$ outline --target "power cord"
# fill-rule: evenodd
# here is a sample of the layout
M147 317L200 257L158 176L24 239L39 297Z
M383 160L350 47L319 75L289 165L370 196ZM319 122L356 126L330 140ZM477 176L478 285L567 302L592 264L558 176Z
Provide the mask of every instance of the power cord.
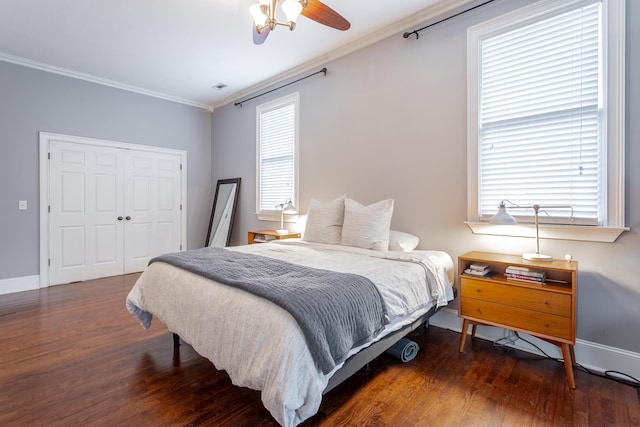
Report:
M620 383L634 387L638 389L639 396L640 398L640 380L628 374L613 370L607 370L602 374L588 369L576 362L577 367L590 374L610 379ZM549 355L536 344L520 336L517 331L513 331L513 335L517 338L513 339L509 337L504 337L494 341L494 346L505 346L508 344L512 344L518 340L522 340L536 349L547 358L564 364L564 360L560 358L555 358ZM628 379L620 378L622 377L626 377Z

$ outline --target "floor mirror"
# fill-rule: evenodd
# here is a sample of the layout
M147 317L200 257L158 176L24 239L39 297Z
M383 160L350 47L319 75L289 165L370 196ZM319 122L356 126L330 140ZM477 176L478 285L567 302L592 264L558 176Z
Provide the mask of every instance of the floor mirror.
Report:
M231 235L239 191L241 178L228 179L218 180L215 193L210 223L205 244L208 247L227 247L230 243Z

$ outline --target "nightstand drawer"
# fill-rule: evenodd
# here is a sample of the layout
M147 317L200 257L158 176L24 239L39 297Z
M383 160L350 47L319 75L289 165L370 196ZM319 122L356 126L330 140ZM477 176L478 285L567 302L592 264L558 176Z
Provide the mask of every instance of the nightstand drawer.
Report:
M523 287L516 284L512 285L507 284L503 284L470 278L462 277L460 289L461 296L492 302L497 302L503 304L526 309L568 317L572 316L571 303L571 295L548 291L543 289L538 290L530 287Z
M566 340L572 340L572 322L570 317L564 317L546 313L534 311L508 305L466 297L463 294L460 305L460 314L474 320L492 322L503 326L507 328L511 327L525 331Z

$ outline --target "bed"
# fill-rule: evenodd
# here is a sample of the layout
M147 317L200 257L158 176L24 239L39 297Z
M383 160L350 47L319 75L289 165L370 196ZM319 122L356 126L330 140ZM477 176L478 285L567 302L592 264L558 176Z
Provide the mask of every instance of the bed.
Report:
M412 330L425 323L430 315L453 299L453 261L445 252L416 250L409 252L372 250L340 245L309 242L297 238L267 243L225 248L225 256L263 257L312 268L362 276L374 283L384 302L386 320L383 329L372 338L351 349L329 370L320 368L297 321L279 305L241 289L223 284L163 261L153 262L140 277L127 297L126 306L145 328L149 328L153 315L165 323L168 329L188 343L201 355L207 358L218 368L226 371L234 384L261 391L262 403L282 426L295 426L318 412L323 395Z
M453 260L445 252L415 250L419 242L418 236L389 229L395 200L387 199L365 206L343 195L325 204L311 198L302 238L226 248L205 248L161 256L153 260L128 294L126 307L148 329L154 316L164 322L175 338L179 336L219 369L226 371L234 384L261 391L262 404L282 426L295 426L318 412L323 395L401 339L410 331L424 324L433 313L453 299Z

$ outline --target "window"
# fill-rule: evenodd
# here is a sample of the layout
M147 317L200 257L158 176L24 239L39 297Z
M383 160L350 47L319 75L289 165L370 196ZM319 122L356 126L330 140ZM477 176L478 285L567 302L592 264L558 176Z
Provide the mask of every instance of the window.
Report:
M278 213L276 206L290 199L296 207L297 193L297 181L298 113L299 95L296 93L256 107L257 109L257 214Z
M624 36L623 2L612 0L544 0L470 29L468 34L469 64L469 182L468 217L485 221L495 214L500 200L508 200L521 205L570 205L574 208L572 224L589 226L624 227L624 184L623 155L624 151L623 76ZM532 218L524 211L516 211L521 221ZM553 211L553 215L570 217L571 213Z

